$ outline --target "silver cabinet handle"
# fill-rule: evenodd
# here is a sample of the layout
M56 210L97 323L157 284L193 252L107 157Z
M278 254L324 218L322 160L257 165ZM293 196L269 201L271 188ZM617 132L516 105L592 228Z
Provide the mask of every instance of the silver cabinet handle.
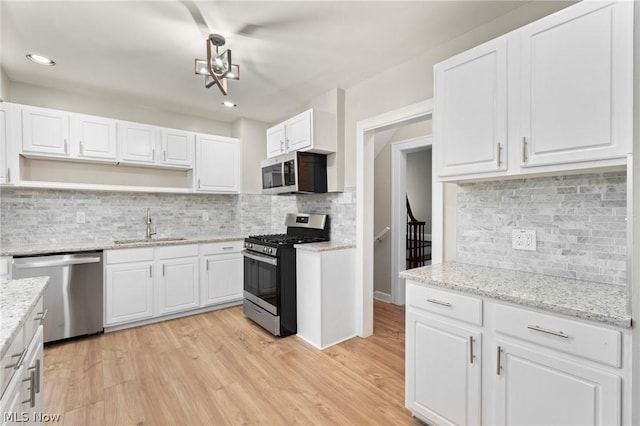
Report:
M29 381L30 382L29 393L29 399L25 400L21 402L22 404L29 403L30 408L31 408L35 407L35 393L36 395L35 386L35 372L31 371L28 379L24 379L23 382Z
M167 154L165 149L163 152L163 161L165 161L166 163L167 159Z
M201 188L201 181L199 177L198 180L197 184L198 188Z
M501 166L502 164L502 152L503 148L501 143L498 143L498 162L497 160L498 166Z
M473 364L475 356L474 355L474 351L473 347L474 343L474 339L473 336L470 336L469 339L469 360L470 364Z
M35 389L35 393L39 393L40 391L40 378L41 364L41 360L40 359L36 360L36 364L33 366L28 368L28 370L32 370L35 374L35 383L34 385Z
M440 305L443 306L450 307L452 306L451 303L447 302L440 301L436 299L427 299L427 302Z
M18 370L22 364L26 355L27 351L28 348L24 348L22 352L18 354L11 355L11 359L12 358L20 357L16 363L5 366L5 368L14 368L14 370Z
M152 270L152 265L149 265L149 276L151 279L153 275Z
M66 138L64 140L64 152L67 153L68 153L68 142Z
M287 138L285 138L285 150L287 150L288 152L289 148L289 144L290 140Z
M11 169L9 168L7 168L7 182L10 183L11 181Z
M152 160L156 161L155 160L155 148L153 148L152 151Z
M526 163L528 159L527 156L527 141L526 137L523 137L522 140L522 162L525 163Z
M496 374L499 376L501 373L502 368L501 363L501 356L502 348L499 346L497 346L497 367Z
M210 260L208 258L206 261L206 269L208 272L209 268L209 264Z
M564 338L569 338L569 335L568 335L561 331L555 331L543 328L537 325L528 325L527 327L528 329L552 335Z
M235 247L231 246L226 246L228 247L223 247L222 250L224 251L231 250Z
M48 309L44 309L46 310L37 313L38 316L35 319L34 317L34 321L38 321L43 322L45 319L47 315L48 311Z
M83 142L81 141L79 141L79 146L80 154L84 155L84 149Z
M165 264L162 264L162 275L165 276Z

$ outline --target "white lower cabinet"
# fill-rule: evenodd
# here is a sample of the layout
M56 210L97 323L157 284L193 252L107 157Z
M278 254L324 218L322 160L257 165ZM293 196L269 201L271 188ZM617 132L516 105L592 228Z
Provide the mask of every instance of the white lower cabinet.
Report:
M498 303L491 299L479 298L428 286L408 280L406 305L406 404L415 416L432 424L481 425L629 425L631 409L629 377L631 373L631 331L545 312ZM474 304L473 300L481 302L481 308Z
M133 262L106 266L105 296L105 326L151 318L153 314L153 261Z
M203 306L233 301L241 300L243 296L243 256L240 254L226 254L222 255L213 255L207 256L203 259L204 265L204 275L203 284L204 295Z
M408 307L406 325L406 353L407 371L413 371L406 378L406 404L417 416L442 425L480 425L481 389L481 334L469 328L436 320Z
M540 348L530 349L508 341L495 339L500 355L496 365L500 373L497 377L496 402L496 425L621 425L621 377L561 356L551 351Z
M157 311L158 316L197 308L199 304L198 257L198 245L181 245L181 246L163 247L156 248L156 266L158 270L158 277L156 285Z
M105 250L105 327L108 331L119 328L165 319L169 316L184 315L206 307L242 301L243 273L242 240L221 243L193 244L127 249Z
M42 309L42 298L41 296L32 311L26 318L25 325L21 327L2 360L2 371L3 369L0 405L0 425L28 425L41 424L44 407L44 387L43 380L44 376L43 337L43 327L41 323L44 316Z

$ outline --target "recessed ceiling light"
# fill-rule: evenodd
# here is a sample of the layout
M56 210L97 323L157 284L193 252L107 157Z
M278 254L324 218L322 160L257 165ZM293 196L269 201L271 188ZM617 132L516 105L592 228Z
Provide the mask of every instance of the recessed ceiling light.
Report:
M42 65L53 66L57 64L52 60L43 56L35 54L27 54L26 56L29 60Z
M230 101L225 101L221 103L223 104L222 105L226 107L231 108L237 107L237 104L234 103Z

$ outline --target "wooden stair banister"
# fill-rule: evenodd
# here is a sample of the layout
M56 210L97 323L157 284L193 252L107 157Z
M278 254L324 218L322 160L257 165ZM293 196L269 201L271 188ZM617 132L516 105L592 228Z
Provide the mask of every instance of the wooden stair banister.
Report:
M413 214L411 208L407 195L406 199L407 215L406 250L407 250L406 259L406 265L407 269L418 268L416 267L424 266L426 262L431 260L431 252L427 253L426 248L431 246L430 241L425 241L424 236L424 231L426 222L417 220Z

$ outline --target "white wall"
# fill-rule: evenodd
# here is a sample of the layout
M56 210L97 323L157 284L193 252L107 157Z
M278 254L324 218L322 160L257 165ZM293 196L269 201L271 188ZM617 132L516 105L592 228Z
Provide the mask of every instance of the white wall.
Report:
M417 220L426 222L424 233L431 234L431 227L432 191L431 187L432 183L432 149L426 149L421 151L407 154L407 192L413 215Z
M7 100L14 103L30 105L95 115L143 123L217 135L224 136L231 136L231 124L209 118L163 110L155 106L142 105L119 94L110 95L65 91L53 88L33 85L12 81L10 85L10 96Z
M262 189L260 166L260 162L266 158L266 130L270 124L253 120L243 118L232 123L231 130L232 136L240 139L242 146L242 193L249 193L260 194Z

